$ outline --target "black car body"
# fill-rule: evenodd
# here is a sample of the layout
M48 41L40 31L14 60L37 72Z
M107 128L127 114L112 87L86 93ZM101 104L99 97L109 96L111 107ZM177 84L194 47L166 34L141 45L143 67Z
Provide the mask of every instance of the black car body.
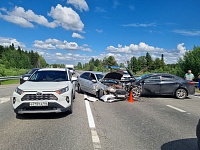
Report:
M186 81L186 80L182 78L171 74L161 73L154 73L156 74L151 74L137 81L136 80L136 85L140 85L141 87L141 95L171 95L177 97L175 98L183 99L187 97L189 95L191 95L195 93L195 89L194 82L190 81Z
M41 68L34 68L32 69L27 73L21 76L20 79L20 84L24 83L34 72L40 69Z

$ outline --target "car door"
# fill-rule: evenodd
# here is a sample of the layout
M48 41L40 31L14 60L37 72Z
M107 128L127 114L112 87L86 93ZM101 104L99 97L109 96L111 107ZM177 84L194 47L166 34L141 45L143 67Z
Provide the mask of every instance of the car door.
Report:
M87 87L89 77L90 73L88 72L83 73L80 77L79 80L80 81L78 81L80 85L82 90L88 92Z
M96 94L96 91L97 81L96 77L94 73L90 73L90 74L87 86L89 86L87 88L89 92L89 93L94 94Z
M160 94L160 85L161 79L160 81L161 76L159 75L155 75L157 76L152 76L147 78L143 80L142 85L142 94L149 95L155 95Z
M173 76L167 75L162 75L161 77L160 90L160 94L163 95L169 95L173 94L179 85L178 82L176 82L175 78Z

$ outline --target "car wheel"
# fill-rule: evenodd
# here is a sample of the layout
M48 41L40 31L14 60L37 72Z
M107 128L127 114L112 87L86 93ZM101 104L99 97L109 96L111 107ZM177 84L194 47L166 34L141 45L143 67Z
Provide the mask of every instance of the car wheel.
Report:
M96 96L99 100L104 94L103 90L99 90L96 95Z
M200 141L198 139L197 141L198 149L200 150Z
M175 94L176 98L181 99L183 99L187 97L187 91L185 89L181 88L180 88L176 90Z
M133 97L140 97L141 96L142 88L141 86L136 86L138 87L134 87L132 90Z
M77 87L78 93L82 93L82 90L80 84L78 84Z
M75 95L76 92L74 92L73 97L74 100L76 96Z

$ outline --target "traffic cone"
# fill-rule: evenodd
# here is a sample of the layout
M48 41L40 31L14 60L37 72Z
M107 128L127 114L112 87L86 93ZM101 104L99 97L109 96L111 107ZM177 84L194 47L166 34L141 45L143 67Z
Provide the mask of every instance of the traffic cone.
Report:
M129 102L133 103L134 101L133 94L132 96L132 91L130 91L128 102Z

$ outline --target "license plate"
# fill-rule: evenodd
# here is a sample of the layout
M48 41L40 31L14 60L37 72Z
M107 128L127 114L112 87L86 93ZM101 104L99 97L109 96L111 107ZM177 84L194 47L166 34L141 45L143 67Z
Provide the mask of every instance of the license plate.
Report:
M48 106L48 102L30 102L29 105L32 106Z

